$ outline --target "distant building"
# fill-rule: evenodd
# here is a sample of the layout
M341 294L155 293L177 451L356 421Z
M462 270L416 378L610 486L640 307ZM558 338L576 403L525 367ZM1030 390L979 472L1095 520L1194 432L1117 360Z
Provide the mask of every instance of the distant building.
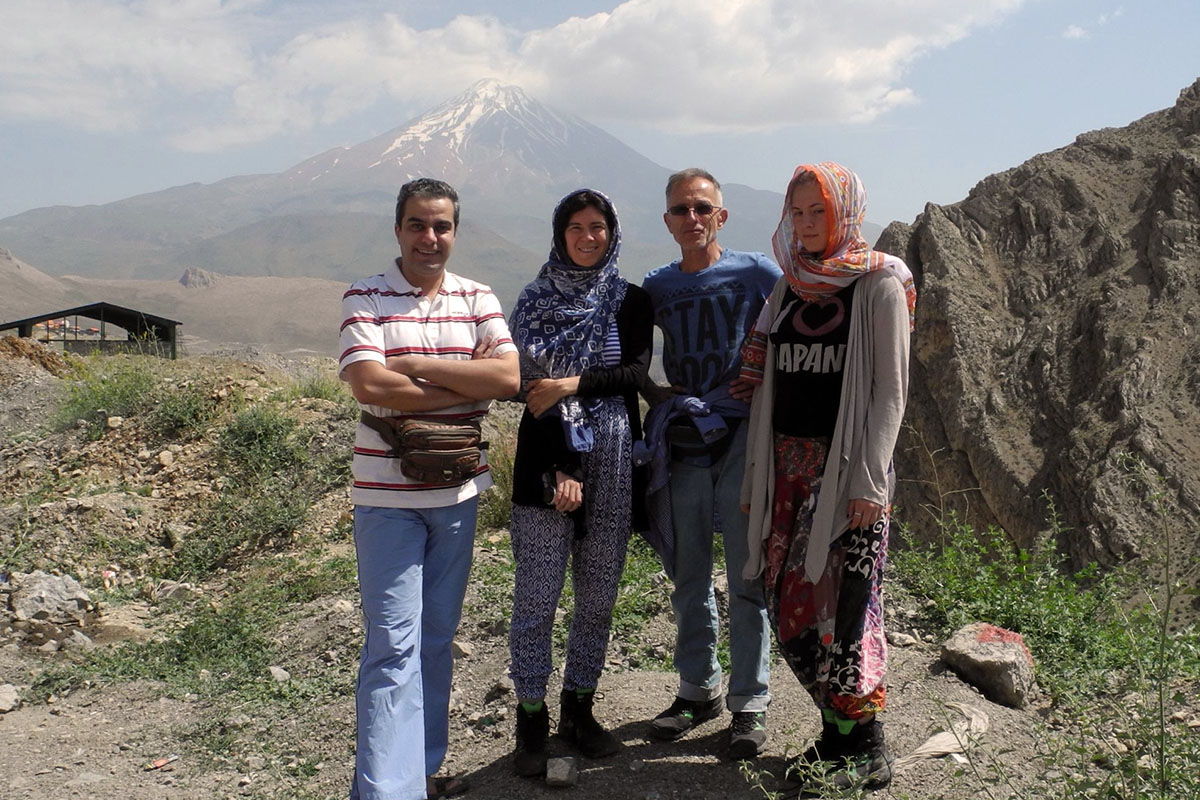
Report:
M74 308L46 313L23 319L0 323L0 333L15 329L18 336L37 340L50 345L60 345L64 351L83 354L92 352L113 353L117 352L151 354L174 359L177 355L177 330L181 322L104 302L98 302Z

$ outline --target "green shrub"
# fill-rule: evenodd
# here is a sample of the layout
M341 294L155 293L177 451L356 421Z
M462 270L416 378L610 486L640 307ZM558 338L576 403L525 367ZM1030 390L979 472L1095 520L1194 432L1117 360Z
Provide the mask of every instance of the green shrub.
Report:
M256 483L234 484L226 487L215 504L202 515L192 534L185 539L166 569L166 574L173 578L203 578L220 568L229 566L235 559L270 545L278 546L291 541L293 535L302 525L313 498L304 489L301 475L281 475Z
M163 437L174 438L198 435L214 418L217 411L217 404L213 401L211 392L208 388L190 386L164 393L148 414L148 426L151 431Z
M480 496L477 519L477 530L482 531L506 530L511 522L514 442L497 436L498 440L490 441L487 458L494 485Z
M272 660L273 648L264 631L262 618L251 609L239 603L231 603L221 607L201 606L192 620L163 640L143 643L127 643L112 649L99 649L88 655L86 663L47 671L34 681L31 691L32 695L43 700L53 694L61 694L89 680L158 680L182 690L199 688L201 670L208 670L219 687L235 686L261 677Z
M1053 547L1053 531L1032 551L1014 547L1003 533L992 528L980 535L952 514L943 523L942 540L937 546L918 544L902 532L907 547L890 554L894 573L911 594L925 599L926 624L942 636L970 622L985 621L1021 633L1036 658L1039 683L1061 700L1077 692L1095 691L1107 684L1106 672L1130 666L1128 635L1123 623L1121 600L1128 592L1123 573L1113 572L1100 576L1094 567L1073 574L1066 571Z
M55 427L60 430L70 427L78 420L86 420L88 436L98 438L104 431L104 416L134 416L149 410L154 404L155 378L151 370L147 369L143 358L97 356L85 362L67 391L66 396L54 417Z
M308 458L305 442L300 441L297 422L282 411L272 405L260 404L239 412L220 434L219 451L225 465L237 476L263 476L282 471L294 471L302 467Z

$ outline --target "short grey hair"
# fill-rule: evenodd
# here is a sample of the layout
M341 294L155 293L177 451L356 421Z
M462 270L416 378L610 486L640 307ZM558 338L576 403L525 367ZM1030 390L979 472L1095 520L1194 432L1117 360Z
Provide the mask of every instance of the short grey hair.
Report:
M708 171L697 167L692 167L677 172L671 175L668 179L665 191L665 195L668 200L674 188L679 184L685 181L695 179L703 179L712 183L717 193L718 202L723 202L721 186L715 177Z

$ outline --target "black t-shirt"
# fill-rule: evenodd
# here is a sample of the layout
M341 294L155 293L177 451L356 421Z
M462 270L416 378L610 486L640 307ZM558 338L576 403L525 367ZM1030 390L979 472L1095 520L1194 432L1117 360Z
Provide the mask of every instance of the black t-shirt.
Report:
M820 301L804 301L789 288L784 296L779 313L774 320L769 337L775 360L775 392L773 418L773 430L790 436L813 437L831 437L837 422L855 283Z

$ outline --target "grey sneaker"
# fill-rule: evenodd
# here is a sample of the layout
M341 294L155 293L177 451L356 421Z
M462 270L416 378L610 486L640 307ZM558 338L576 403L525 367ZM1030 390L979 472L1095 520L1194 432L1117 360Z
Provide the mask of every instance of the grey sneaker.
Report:
M755 758L760 754L767 740L767 735L765 726L766 718L766 711L744 711L733 713L730 728L730 736L728 754L732 760L746 760Z
M662 712L651 721L649 728L650 735L655 739L671 741L678 739L698 725L719 716L722 712L723 698L719 696L707 701L692 701L677 697L670 707Z

